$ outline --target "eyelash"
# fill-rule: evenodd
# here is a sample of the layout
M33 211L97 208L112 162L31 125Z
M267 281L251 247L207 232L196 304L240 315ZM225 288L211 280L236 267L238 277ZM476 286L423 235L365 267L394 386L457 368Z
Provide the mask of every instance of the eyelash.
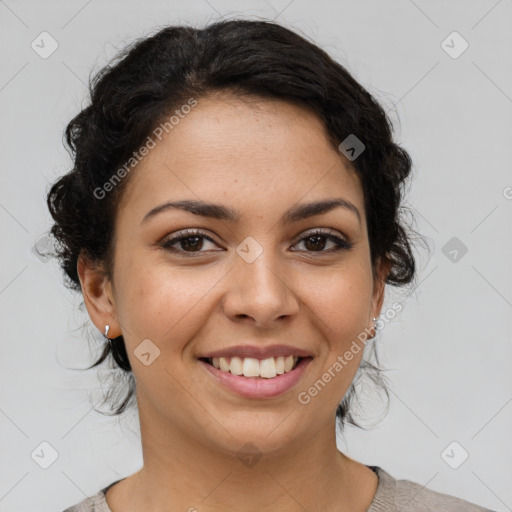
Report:
M214 243L216 243L214 239L201 231L188 229L181 232L177 235L160 243L161 247L172 252L180 253L188 257L193 257L207 251L189 251L179 250L173 247L172 246L188 238L204 238ZM298 240L297 243L303 242L303 241L316 236L324 237L333 242L337 247L333 249L316 251L306 251L312 253L335 253L344 250L349 250L355 245L351 242L347 241L327 230L316 229Z

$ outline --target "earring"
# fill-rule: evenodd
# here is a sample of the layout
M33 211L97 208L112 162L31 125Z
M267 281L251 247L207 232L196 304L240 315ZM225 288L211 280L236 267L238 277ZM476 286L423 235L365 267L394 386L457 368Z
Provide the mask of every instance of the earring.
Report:
M105 327L104 337L107 339L111 347L112 347L112 339L108 337L108 333L110 328L111 327L107 324Z
M378 329L377 322L377 318L375 317L373 317L374 327L374 335L372 339L376 336Z

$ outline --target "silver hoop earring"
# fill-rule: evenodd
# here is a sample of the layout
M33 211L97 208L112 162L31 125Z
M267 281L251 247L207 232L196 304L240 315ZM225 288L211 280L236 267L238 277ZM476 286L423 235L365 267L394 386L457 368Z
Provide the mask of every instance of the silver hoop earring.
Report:
M105 327L104 337L107 339L112 349L112 339L108 337L108 333L110 328L111 327L107 324Z
M377 325L377 317L373 317L374 327L374 337L375 337L379 329Z

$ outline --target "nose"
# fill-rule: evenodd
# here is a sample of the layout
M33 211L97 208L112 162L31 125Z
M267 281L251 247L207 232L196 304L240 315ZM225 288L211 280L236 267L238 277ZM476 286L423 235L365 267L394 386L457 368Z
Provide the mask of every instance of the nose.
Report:
M285 272L272 258L264 256L268 251L264 251L255 261L249 263L240 258L236 259L234 267L230 273L229 284L223 303L224 313L232 320L236 322L244 321L261 328L274 328L277 321L281 322L297 315L299 308L299 303L294 291L294 284L290 272Z

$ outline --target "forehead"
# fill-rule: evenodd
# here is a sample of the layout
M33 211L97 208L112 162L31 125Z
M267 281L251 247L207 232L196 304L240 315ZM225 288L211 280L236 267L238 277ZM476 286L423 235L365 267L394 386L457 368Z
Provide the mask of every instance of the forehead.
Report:
M241 212L254 207L253 213L273 209L280 204L287 210L292 203L335 197L343 197L356 205L362 213L364 200L359 178L351 166L330 143L326 129L321 119L308 109L285 101L252 97L239 98L228 95L218 95L197 99L197 105L187 114L182 114L176 124L155 145L133 171L120 206L149 209L161 202L177 199L189 199L222 202Z

